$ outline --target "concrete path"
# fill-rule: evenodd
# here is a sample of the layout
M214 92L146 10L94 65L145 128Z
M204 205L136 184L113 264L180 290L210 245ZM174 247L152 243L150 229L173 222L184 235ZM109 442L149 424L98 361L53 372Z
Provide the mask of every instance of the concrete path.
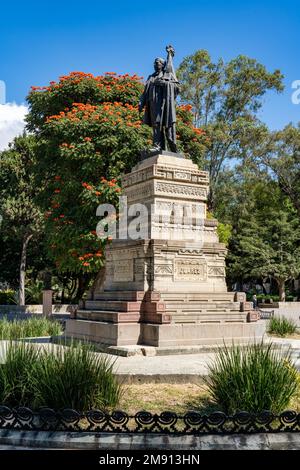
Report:
M104 353L100 353L110 358L114 363L114 370L122 382L129 383L203 383L203 378L207 375L208 365L215 358L216 352L204 352L193 354L185 354L158 356L148 356L138 355L126 357L112 355ZM300 370L300 339L285 339L273 338L266 338L265 342L271 341L278 346L284 349L290 348L292 358L298 370ZM0 362L4 362L4 348L0 346ZM45 348L58 347L63 347L49 343L40 345ZM7 342L3 341L2 346Z
M150 357L145 356L117 357L114 368L119 377L124 379L124 381L133 383L144 382L150 382L185 383L189 382L196 383L202 383L204 378L207 374L209 362L213 361L216 355L215 351L210 353L190 354L159 356ZM278 338L272 338L265 341L271 341L277 345L283 347L283 350L290 347L292 359L299 371L300 369L300 340L290 340Z
M203 353L199 354L185 354L179 355L157 356L152 357L144 356L118 357L115 363L115 370L118 376L127 383L144 383L148 382L157 383L161 382L172 383L185 383L189 382L202 383L204 375L207 375L207 365L214 357L216 353Z

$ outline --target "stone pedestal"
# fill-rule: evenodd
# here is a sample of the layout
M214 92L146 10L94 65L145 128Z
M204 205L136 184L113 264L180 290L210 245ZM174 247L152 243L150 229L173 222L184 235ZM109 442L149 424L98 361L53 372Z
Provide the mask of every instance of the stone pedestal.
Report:
M51 316L52 314L52 299L53 291L50 289L46 289L48 290L43 290L43 309L42 311L44 316Z
M225 280L225 265L226 247L219 242L217 234L217 220L206 217L206 203L208 191L208 173L200 170L192 161L168 153L150 157L138 164L122 179L123 195L127 197L128 212L132 219L139 209L141 239L129 239L125 225L119 232L120 239L113 241L106 251L106 268L103 282L78 309L76 319L67 321L66 334L78 338L85 338L105 345L118 346L147 345L159 347L170 346L174 347L207 344L221 344L225 341L247 341L255 336L256 324L250 314L251 306L246 300L244 293L227 292Z

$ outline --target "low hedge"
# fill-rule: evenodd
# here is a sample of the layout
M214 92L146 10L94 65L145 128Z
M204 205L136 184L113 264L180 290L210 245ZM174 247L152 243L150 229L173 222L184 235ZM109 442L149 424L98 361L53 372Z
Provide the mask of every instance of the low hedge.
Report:
M4 290L0 291L0 305L14 305L17 303L14 301L14 297L15 291L11 289L6 289L8 290Z

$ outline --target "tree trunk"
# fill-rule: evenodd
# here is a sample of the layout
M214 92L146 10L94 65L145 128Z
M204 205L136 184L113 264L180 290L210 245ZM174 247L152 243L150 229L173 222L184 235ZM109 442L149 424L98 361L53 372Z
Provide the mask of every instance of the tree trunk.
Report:
M92 276L91 274L83 274L78 277L78 287L76 295L76 300L80 300L87 289L89 284L89 282Z
M22 250L20 263L19 276L19 305L21 306L25 305L25 286L26 268L26 264L27 250L28 244L33 235L32 234L30 235L26 235L23 240Z
M281 279L277 279L277 281L279 292L279 301L284 302L285 300L285 280Z

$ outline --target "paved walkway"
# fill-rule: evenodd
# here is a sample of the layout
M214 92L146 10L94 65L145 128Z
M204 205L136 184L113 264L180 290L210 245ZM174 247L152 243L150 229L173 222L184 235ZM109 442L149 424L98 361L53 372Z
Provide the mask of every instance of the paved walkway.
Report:
M145 356L117 357L115 364L115 370L117 374L125 380L131 382L185 382L194 382L199 383L203 382L203 377L207 375L208 365L215 357L216 353L212 352L210 353L188 354L149 357ZM282 346L284 350L289 347L291 348L291 356L298 370L300 370L300 340L291 340L276 338L272 338L271 341L279 346Z
M208 368L208 364L215 358L216 352L201 352L203 353L156 356L144 356L140 355L123 357L106 354L114 363L114 370L121 380L127 383L145 383L149 382L184 383L190 382L195 383L202 383L204 378L207 374ZM290 348L292 358L298 370L300 370L300 339L296 339L266 338L265 342L269 341L283 347L283 350ZM46 348L53 347L61 347L50 343L41 345ZM0 353L0 362L3 362L3 349Z
M215 353L203 353L199 354L185 354L179 355L157 356L152 357L144 356L118 357L115 363L115 370L119 377L123 378L127 382L132 382L136 383L141 382L182 382L195 382L199 383L203 382L203 376L207 375L207 365L214 357Z

